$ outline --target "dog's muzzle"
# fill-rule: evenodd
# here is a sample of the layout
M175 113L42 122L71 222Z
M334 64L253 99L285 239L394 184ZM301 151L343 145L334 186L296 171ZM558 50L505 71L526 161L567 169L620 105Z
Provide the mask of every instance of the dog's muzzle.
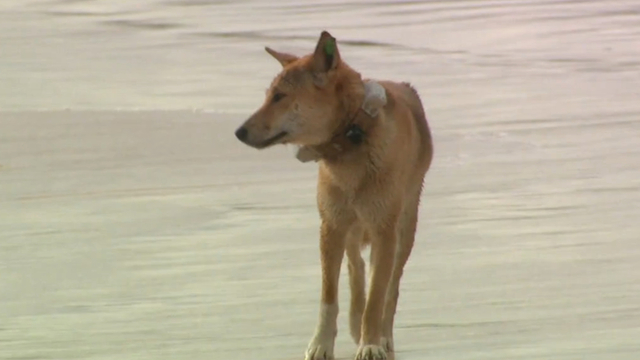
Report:
M249 131L246 127L242 126L236 130L235 133L236 138L242 142L250 146L255 148L262 149L270 146L276 143L281 140L289 134L285 130L259 143L255 143L249 140Z

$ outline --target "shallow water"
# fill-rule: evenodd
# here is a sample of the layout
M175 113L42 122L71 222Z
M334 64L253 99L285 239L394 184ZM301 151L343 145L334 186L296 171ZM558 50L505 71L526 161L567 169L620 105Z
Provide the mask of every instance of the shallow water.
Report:
M265 89L280 66L263 51L265 45L299 54L310 52L321 29L329 29L339 40L344 59L366 76L412 81L422 92L426 105L449 125L467 125L520 117L533 118L602 116L605 111L637 112L640 58L640 9L636 1L375 1L309 1L302 5L293 1L186 1L156 0L37 1L5 0L0 13L0 70L0 109L18 110L49 109L202 109L247 112L261 102Z
M0 359L199 359L222 358L300 359L315 324L319 283L314 166L297 164L285 148L256 152L237 143L231 132L263 100L264 90L280 66L262 50L265 45L299 54L310 52L322 28L337 36L343 58L367 77L412 81L422 95L436 143L436 155L424 196L417 244L404 278L396 332L399 359L639 359L640 351L640 216L640 7L636 1L354 1L346 2L240 1L4 1L0 5ZM350 359L355 350L347 335L345 317L341 316L337 356ZM341 291L342 310L347 310L347 292Z

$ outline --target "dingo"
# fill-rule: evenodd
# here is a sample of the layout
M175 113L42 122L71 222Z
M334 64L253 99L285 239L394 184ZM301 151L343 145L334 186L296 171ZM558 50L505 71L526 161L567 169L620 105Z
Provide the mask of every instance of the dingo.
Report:
M359 347L355 358L359 360L387 359L393 352L393 325L399 294L400 279L412 249L417 225L419 201L425 176L433 158L432 138L418 93L408 84L388 81L368 82L382 90L382 101L378 100L379 109L363 109L367 82L341 59L334 36L323 30L313 54L300 57L265 48L284 68L272 83L264 103L234 134L245 144L258 149L285 143L301 146L300 151L316 154L319 163L317 203L321 219L320 244L322 277L320 315L316 330L306 352L306 360L334 359L334 345L337 329L339 273L344 254L347 253L351 295L350 312L350 333ZM360 252L367 245L371 246L370 289L365 295L365 265Z

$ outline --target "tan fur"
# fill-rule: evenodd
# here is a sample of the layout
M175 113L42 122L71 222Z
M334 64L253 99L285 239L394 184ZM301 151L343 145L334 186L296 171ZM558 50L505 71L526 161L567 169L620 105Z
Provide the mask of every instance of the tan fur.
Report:
M386 89L387 102L372 126L367 131L364 143L335 159L324 159L319 162L317 202L321 219L320 246L322 274L321 313L318 327L307 352L308 360L333 359L333 344L337 329L336 325L339 275L343 256L347 253L351 292L350 325L351 334L359 346L356 359L385 359L393 350L393 325L402 273L413 246L417 223L419 202L424 178L431 164L433 153L432 140L421 102L415 90L406 83L378 81ZM300 57L267 49L283 66L283 70L273 81L264 104L235 133L245 143L256 148L264 148L275 144L290 143L306 146L325 144L357 112L362 103L363 85L361 75L341 60L337 47L331 52L331 42L336 40L328 33L323 31L313 54ZM365 293L365 270L360 251L366 244L371 246L371 267L369 292ZM272 101L275 93L285 94L279 100Z

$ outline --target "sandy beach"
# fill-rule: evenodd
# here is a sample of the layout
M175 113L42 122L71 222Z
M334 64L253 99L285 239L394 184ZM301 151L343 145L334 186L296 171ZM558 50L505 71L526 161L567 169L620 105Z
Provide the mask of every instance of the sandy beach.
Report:
M422 95L434 136L436 154L423 196L417 242L403 279L396 328L397 360L458 359L637 360L640 356L640 230L640 94L640 21L633 1L591 2L463 1L423 3L333 3L317 1L299 8L292 2L166 2L147 0L135 4L123 1L10 1L0 7L0 224L0 359L124 359L302 359L317 318L319 289L318 216L315 204L316 164L299 164L288 147L256 151L237 142L232 132L259 104L278 65L263 52L264 45L298 53L309 51L326 14L336 14L326 27L346 43L341 51L350 63L368 77L413 81ZM343 267L337 357L350 360L357 349L348 336L346 274ZM259 22L256 8L271 21ZM347 23L358 14L360 26Z

